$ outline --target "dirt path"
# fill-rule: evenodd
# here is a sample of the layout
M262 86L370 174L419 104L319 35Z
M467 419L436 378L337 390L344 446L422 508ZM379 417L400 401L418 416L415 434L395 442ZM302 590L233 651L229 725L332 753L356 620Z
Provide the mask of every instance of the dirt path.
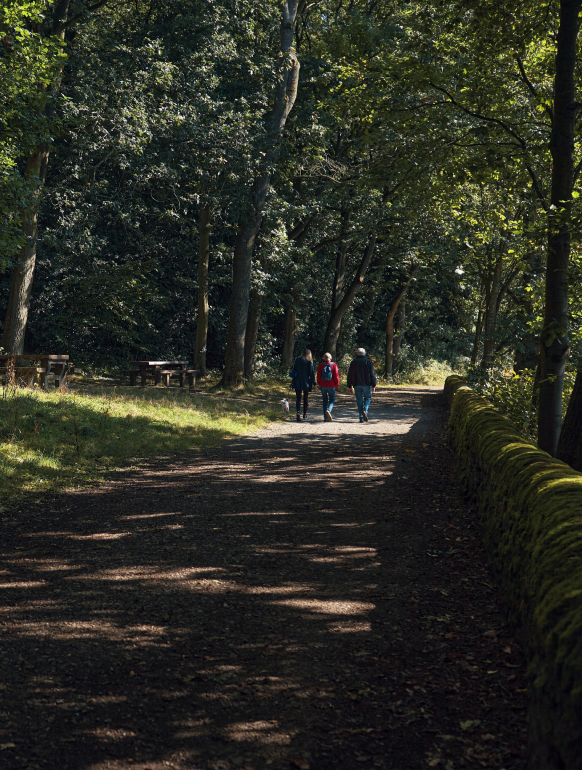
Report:
M474 514L461 499L455 482L455 464L444 434L445 413L441 394L428 388L387 391L374 397L369 425L359 425L351 398L340 401L331 424L322 423L318 408L306 424L289 423L227 444L198 459L159 462L108 485L60 496L11 514L1 522L0 699L0 767L57 770L197 770L406 768L522 768L525 733L524 671L519 651L506 630L479 539Z

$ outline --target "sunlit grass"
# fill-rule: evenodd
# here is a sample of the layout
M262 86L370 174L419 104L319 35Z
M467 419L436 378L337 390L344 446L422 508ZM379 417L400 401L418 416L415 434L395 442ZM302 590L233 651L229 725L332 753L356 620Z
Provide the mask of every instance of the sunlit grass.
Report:
M455 368L451 367L449 362L430 359L400 374L395 375L394 379L394 383L398 385L413 385L436 386L443 386L446 379L451 375L464 373Z
M100 480L109 472L147 458L180 454L204 448L230 436L240 435L263 426L281 416L277 392L265 391L260 399L252 392L239 393L236 399L231 394L191 393L177 389L85 387L80 382L72 392L4 389L0 394L0 504L25 492L46 491Z

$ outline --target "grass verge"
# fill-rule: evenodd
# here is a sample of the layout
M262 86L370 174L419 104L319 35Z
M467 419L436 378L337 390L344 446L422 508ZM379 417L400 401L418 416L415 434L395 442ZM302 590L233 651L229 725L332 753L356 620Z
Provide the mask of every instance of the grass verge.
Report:
M278 389L265 387L257 392L219 393L193 393L166 388L90 387L78 382L71 392L3 389L0 394L0 507L26 493L48 491L99 481L112 471L151 457L185 453L215 444L222 439L246 433L281 418Z

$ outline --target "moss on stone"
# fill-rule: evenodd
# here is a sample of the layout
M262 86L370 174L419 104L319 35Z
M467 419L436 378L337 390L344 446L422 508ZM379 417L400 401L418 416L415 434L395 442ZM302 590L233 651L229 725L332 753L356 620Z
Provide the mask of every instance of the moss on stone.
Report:
M528 652L530 678L530 722L529 769L582 768L582 474L538 449L534 444L522 438L514 427L456 376L446 379L445 393L451 408L449 433L460 463L461 480L465 488L477 501L487 549L498 575L511 619L517 627Z

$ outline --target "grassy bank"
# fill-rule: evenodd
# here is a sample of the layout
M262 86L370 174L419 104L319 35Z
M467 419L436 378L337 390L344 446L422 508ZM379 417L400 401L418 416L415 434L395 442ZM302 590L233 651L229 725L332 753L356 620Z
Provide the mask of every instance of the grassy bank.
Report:
M280 418L279 393L272 388L256 389L252 392L224 393L211 392L191 393L174 389L157 388L99 387L76 382L70 392L4 389L0 394L0 507L23 493L52 490L101 480L110 471L156 456L179 454L201 449L228 437L243 434Z

